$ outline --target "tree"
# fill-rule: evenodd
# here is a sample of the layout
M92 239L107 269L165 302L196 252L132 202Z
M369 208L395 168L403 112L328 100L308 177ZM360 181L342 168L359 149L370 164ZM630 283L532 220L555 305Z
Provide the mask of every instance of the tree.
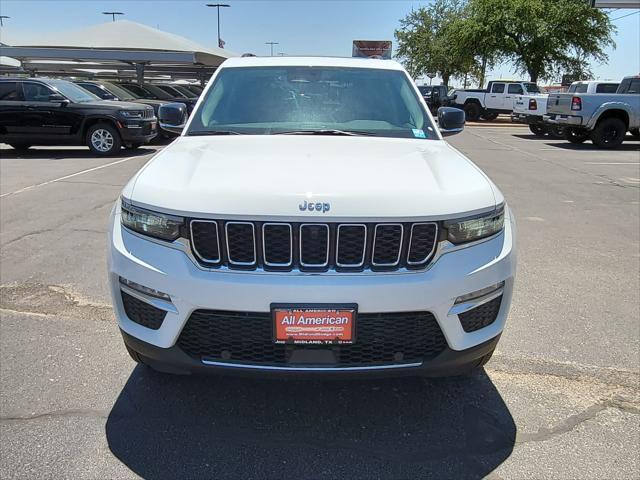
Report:
M473 25L473 38L496 56L512 61L520 73L528 73L532 82L536 82L540 78L549 78L564 70L576 71L578 62L584 62L584 71L588 71L587 61L591 58L601 62L606 61L608 57L604 50L608 46L615 46L611 36L615 28L603 10L592 8L586 0L470 0L468 7L469 20Z
M414 11L400 21L400 28L394 32L398 45L398 49L396 53L412 76L416 77L430 73L438 73L443 81L446 86L452 76L462 76L472 71L477 63L472 52L459 47L461 38L458 33L463 29L465 1L461 0L437 0L432 4Z

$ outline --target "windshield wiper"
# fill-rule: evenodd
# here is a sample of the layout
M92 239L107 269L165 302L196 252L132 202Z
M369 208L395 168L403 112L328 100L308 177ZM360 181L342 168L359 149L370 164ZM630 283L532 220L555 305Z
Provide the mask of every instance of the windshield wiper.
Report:
M204 130L200 131L193 131L188 133L187 136L207 136L212 135L210 136L217 135L242 135L242 133L236 131L230 130Z
M328 129L320 129L318 130L298 130L275 132L271 134L276 135L325 135L348 136L375 136L376 134L371 132L363 131L350 130Z

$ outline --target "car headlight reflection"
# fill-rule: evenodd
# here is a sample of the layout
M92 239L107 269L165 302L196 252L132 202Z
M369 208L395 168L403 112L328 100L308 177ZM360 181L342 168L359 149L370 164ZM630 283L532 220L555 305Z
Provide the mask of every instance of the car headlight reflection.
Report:
M184 218L176 216L151 211L133 206L123 201L121 207L121 221L122 225L138 233L167 241L172 241L176 239L180 236L180 229L184 224Z
M464 219L444 222L448 233L447 237L450 242L454 244L458 244L470 242L491 236L501 231L504 227L504 208L500 207L499 209L490 213Z

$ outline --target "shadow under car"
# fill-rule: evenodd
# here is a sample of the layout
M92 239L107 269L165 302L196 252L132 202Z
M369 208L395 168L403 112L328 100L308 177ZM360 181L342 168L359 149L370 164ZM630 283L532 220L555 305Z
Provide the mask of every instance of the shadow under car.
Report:
M201 478L482 478L508 458L514 447L516 427L510 412L490 379L482 369L469 376L440 379L403 378L370 380L253 378L226 376L168 376L137 365L117 400L106 422L106 437L112 453L136 474L148 479Z

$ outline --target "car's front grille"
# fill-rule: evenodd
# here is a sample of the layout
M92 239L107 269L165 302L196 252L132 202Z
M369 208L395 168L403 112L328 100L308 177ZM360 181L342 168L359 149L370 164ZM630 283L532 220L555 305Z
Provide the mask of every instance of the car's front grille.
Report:
M223 266L235 269L293 270L324 271L329 270L344 271L413 269L424 268L433 257L438 239L438 225L434 222L398 223L300 223L205 220L195 219L190 221L190 234L192 249L197 259L202 265L213 268Z
M144 109L142 115L143 119L150 119L154 117L154 112L153 108L148 108L150 109Z
M500 309L502 298L502 294L499 297L458 315L461 324L465 332L472 332L485 327L493 323L496 319Z
M187 354L200 360L231 362L260 365L291 365L296 351L302 350L325 350L333 353L334 362L330 366L369 366L417 363L436 356L446 348L447 344L443 334L434 316L427 312L361 313L356 316L356 342L350 345L317 345L295 346L273 343L272 317L270 313L259 313L210 310L196 310L190 316L177 342L178 346Z
M159 309L128 294L123 291L121 291L122 300L124 309L127 316L130 320L138 324L151 329L156 330L160 328L166 315L166 311Z

